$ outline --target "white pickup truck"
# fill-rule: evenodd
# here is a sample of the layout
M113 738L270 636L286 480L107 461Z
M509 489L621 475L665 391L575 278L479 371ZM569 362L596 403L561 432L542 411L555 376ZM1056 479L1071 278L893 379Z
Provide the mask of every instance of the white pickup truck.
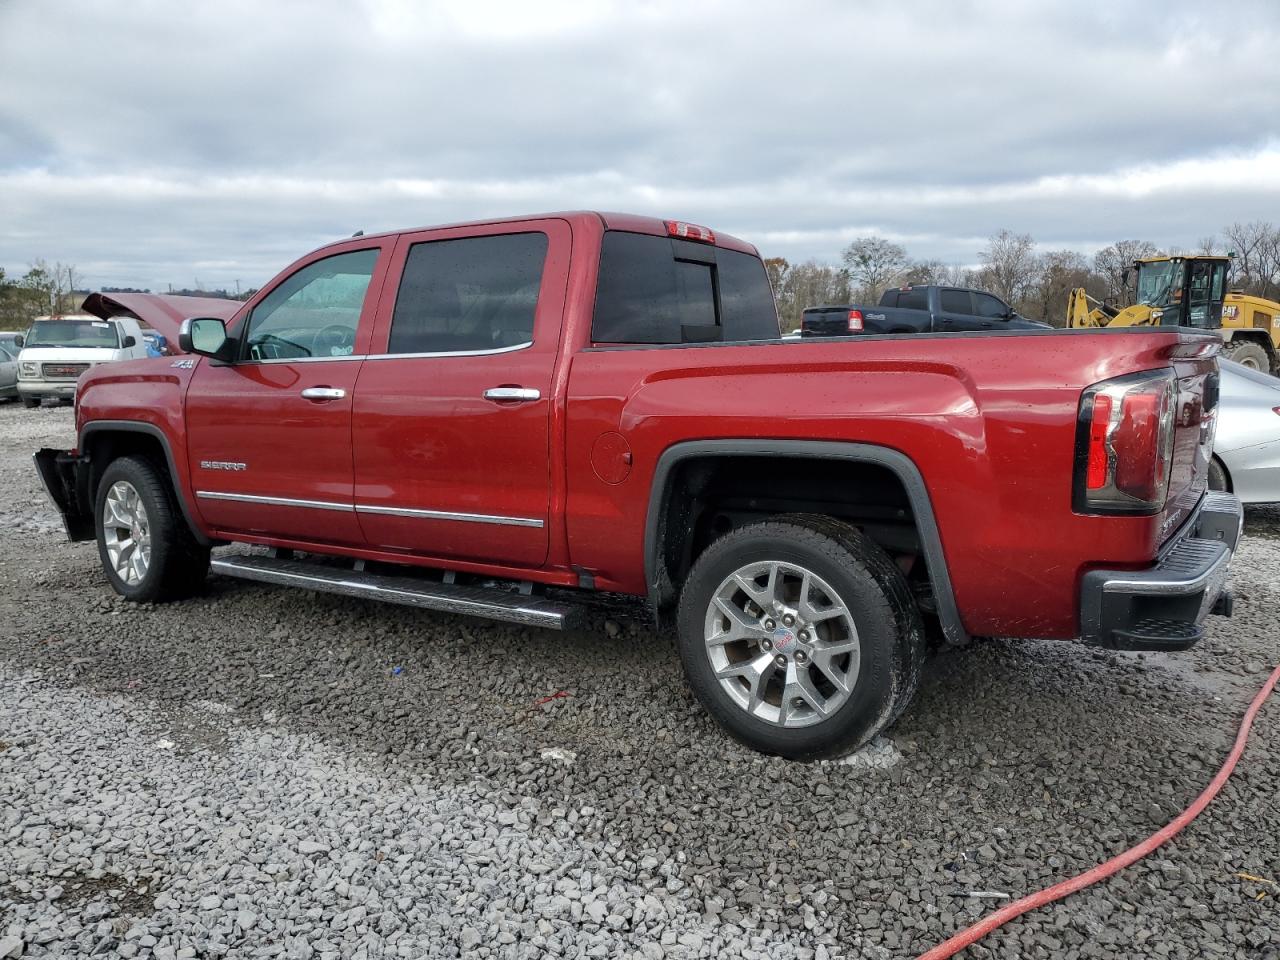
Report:
M72 400L75 394L77 379L90 367L101 363L147 357L147 348L138 319L126 316L118 316L105 319L88 315L72 315L59 317L38 317L18 344L21 349L18 359L18 394L27 408L38 407L42 400Z

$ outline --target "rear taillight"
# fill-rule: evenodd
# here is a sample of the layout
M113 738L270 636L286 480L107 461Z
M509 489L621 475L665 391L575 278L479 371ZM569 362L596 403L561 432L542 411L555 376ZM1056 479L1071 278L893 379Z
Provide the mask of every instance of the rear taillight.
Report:
M1176 399L1176 384L1172 370L1130 375L1098 383L1085 390L1081 400L1078 419L1074 507L1080 513L1150 513L1160 511L1166 500L1173 457Z
M707 243L715 243L715 236L713 231L706 227L679 221L665 221L669 236L682 239Z
M850 333L859 333L863 331L863 316L860 310L849 310L847 322L847 328Z

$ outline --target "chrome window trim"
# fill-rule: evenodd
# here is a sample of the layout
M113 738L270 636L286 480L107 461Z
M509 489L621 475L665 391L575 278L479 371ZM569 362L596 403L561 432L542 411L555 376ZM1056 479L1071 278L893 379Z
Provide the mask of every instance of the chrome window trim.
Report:
M280 358L257 360L250 359L238 360L229 365L239 366L296 363L355 361L368 360L411 359L484 356L505 354L533 347L533 340L505 347L480 350L427 352L419 353L390 353L318 357Z
M359 513L363 513L425 519L434 519L537 528L542 528L545 522L541 519L421 509L374 506L365 504L358 504L355 509Z
M405 517L410 518L443 520L536 528L544 528L543 519L410 508L387 507L363 504L346 504L333 502L203 490L196 490L197 498L278 506L284 506Z
M498 348L462 351L448 351L413 353L387 353L366 355L366 359L373 360L458 357L500 355L530 348L534 344L531 340L519 344Z

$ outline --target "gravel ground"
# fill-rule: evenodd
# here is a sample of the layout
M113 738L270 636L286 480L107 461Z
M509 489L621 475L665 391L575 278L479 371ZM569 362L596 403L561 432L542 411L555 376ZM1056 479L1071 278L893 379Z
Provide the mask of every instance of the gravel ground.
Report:
M0 407L0 488L5 489L0 569L0 956L277 957L563 956L837 958L914 956L1000 903L991 894L1018 896L1078 872L1145 837L1190 802L1221 762L1245 705L1279 657L1280 510L1252 510L1233 572L1237 611L1190 654L1141 656L1087 650L1074 643L992 641L934 656L915 704L889 735L843 763L801 765L752 755L721 736L684 687L670 638L596 616L591 629L568 636L213 578L203 598L160 608L124 604L104 586L93 545L67 545L28 460L36 446L71 444L71 410ZM966 957L1280 957L1280 885L1280 863L1280 697L1262 713L1239 771L1206 814L1170 845L1111 881L1007 925Z

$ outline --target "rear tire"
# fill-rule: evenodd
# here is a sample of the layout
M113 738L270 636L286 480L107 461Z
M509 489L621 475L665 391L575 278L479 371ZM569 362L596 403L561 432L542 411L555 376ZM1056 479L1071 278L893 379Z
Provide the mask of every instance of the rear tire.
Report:
M96 493L94 515L100 559L110 585L121 596L137 602L164 602L189 597L201 587L209 568L210 549L197 543L177 504L166 473L144 456L128 456L112 461L104 471Z
M1223 353L1224 357L1247 367L1267 373L1271 372L1271 362L1267 351L1259 344L1252 341L1245 340L1229 343Z
M39 407L41 403L41 399L38 397L22 397L22 403L25 409L31 409Z
M686 676L696 696L726 732L752 749L800 761L838 756L860 747L897 720L917 690L925 653L924 629L906 580L885 552L853 526L822 516L796 514L744 526L716 540L697 559L682 588L678 614L678 645Z
M1208 486L1210 490L1217 491L1230 492L1231 488L1229 477L1223 464L1215 455L1210 460L1208 470Z

